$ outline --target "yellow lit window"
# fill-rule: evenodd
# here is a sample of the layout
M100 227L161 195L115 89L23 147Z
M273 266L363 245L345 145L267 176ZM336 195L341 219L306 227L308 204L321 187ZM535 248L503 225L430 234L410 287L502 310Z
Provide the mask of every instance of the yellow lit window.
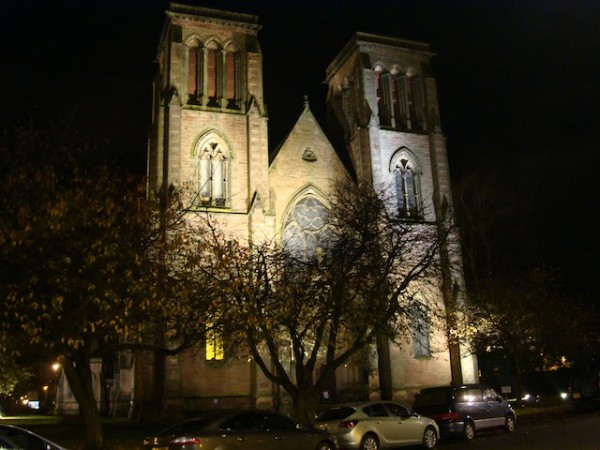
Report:
M223 336L218 330L214 329L207 330L206 339L206 360L224 360L224 353Z

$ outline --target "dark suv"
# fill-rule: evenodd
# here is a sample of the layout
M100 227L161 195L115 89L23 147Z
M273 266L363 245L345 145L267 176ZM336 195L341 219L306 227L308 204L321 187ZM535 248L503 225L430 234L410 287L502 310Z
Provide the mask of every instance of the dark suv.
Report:
M431 418L437 422L442 436L461 435L468 440L473 439L477 431L490 428L503 427L507 433L514 431L516 420L516 414L508 402L491 388L475 384L464 384L466 385L446 386L423 389L417 397L413 406L414 411Z

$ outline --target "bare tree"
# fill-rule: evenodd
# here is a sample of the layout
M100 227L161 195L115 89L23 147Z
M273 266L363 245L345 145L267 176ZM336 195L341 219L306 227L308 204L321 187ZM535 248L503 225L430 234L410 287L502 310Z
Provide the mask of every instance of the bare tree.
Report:
M436 224L408 222L387 206L391 204L384 191L378 192L370 186L347 182L337 185L331 198L326 231L311 253L273 243L248 244L225 238L216 228L203 242L208 245L195 261L195 267L219 281L222 331L234 341L243 344L267 378L282 387L292 398L297 419L304 424L313 420L321 391L337 368L375 342L378 335L398 340L410 336L410 323L417 316L429 321L442 312L435 303L428 302L427 293L437 289L439 236Z

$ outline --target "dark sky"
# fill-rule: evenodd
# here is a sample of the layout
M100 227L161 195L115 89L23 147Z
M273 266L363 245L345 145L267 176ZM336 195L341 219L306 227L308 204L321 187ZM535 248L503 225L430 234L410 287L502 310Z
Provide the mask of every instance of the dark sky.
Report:
M476 174L483 183L494 179L504 190L502 202L512 208L499 235L505 264L535 258L567 271L597 293L596 273L600 256L597 171L600 161L600 2L569 0L476 0L393 0L195 1L197 5L258 14L263 28L259 35L264 55L264 77L272 149L286 135L302 110L304 93L309 96L313 110L324 127L325 68L356 30L429 42L436 55L433 60L454 185ZM66 132L80 133L106 147L124 163L142 172L145 167L146 136L149 122L153 61L167 3L163 0L22 0L0 3L0 84L2 88L0 125L7 126L17 121L58 124Z

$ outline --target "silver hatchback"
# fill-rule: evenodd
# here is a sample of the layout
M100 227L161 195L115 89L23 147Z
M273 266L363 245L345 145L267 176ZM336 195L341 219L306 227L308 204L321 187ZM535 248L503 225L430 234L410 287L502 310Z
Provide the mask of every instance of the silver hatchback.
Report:
M431 419L420 415L397 403L386 401L370 401L364 402L349 403L330 407L319 414L314 424L317 427L327 431L337 438L340 450L374 450L421 444L425 448L430 449L436 447L439 436L439 430L437 424Z

